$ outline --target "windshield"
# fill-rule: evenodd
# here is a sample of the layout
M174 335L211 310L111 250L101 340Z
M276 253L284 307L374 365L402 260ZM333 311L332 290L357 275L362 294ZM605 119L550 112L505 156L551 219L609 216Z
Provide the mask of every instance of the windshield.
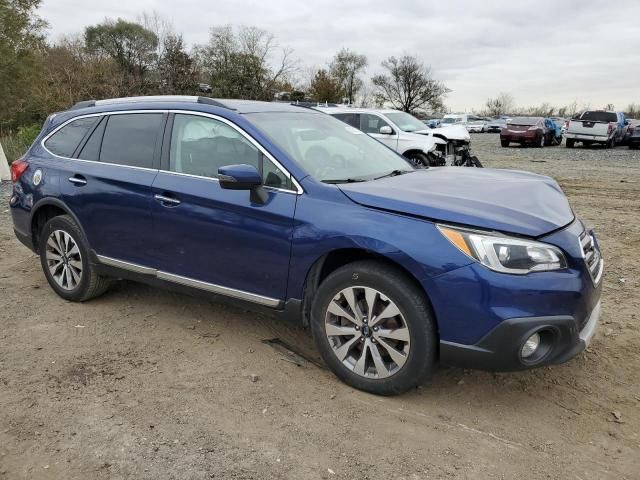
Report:
M484 120L474 120L470 122L469 123L469 124L474 125L483 125L487 122Z
M295 113L254 113L245 115L277 145L317 180L329 183L369 180L397 171L404 172L413 171L413 167L402 157L371 137L337 119L325 114L316 114L305 112Z
M586 120L598 122L618 122L617 114L612 112L598 111L587 111L579 118L582 120Z
M390 120L401 130L405 132L412 132L421 130L425 130L425 125L421 121L409 114L404 112L394 112L392 113L385 113L384 115Z
M529 126L536 125L541 119L542 118L534 117L518 117L512 119L508 121L508 124L512 125L516 125Z
M506 119L496 119L491 121L492 124L505 124L507 123Z

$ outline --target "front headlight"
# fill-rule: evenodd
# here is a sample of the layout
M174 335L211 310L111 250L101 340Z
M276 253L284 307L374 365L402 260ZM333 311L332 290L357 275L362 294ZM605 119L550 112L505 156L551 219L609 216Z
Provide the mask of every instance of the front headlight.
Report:
M524 275L530 272L558 270L567 268L567 262L562 252L556 247L548 244L475 231L449 227L449 226L438 225L439 231L455 246L465 254L489 268L499 272Z

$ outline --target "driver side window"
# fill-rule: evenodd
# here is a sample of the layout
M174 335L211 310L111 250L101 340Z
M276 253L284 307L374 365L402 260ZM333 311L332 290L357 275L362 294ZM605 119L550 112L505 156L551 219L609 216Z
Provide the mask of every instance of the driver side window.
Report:
M380 128L384 126L390 126L383 119L375 115L369 114L360 114L360 129L364 132L368 134L374 133L375 134L379 133Z
M263 156L262 152L238 131L225 123L218 120L206 117L186 114L175 114L172 131L169 158L169 169L173 172L206 177L217 178L219 167L236 164L245 164L254 166L262 175L264 185L277 188L291 189L291 182L287 175L268 159Z

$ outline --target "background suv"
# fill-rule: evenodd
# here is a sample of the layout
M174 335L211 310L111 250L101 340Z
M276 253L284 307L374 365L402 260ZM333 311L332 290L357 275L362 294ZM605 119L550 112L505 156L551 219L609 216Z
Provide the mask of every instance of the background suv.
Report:
M414 169L406 159L360 131L316 110L274 103L187 97L145 97L86 102L50 117L24 158L11 164L13 188L10 204L16 236L39 255L43 272L54 291L64 299L83 302L103 293L114 279L125 278L224 298L298 320L309 327L322 357L336 375L354 387L380 394L394 394L415 386L431 374L435 361L474 368L517 370L567 361L588 345L597 327L603 265L595 236L576 218L558 184L550 178L523 172L483 169Z

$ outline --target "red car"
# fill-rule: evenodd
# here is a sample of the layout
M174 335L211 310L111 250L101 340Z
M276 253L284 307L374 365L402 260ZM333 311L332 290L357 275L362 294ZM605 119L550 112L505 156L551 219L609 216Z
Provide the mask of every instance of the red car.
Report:
M506 125L501 130L500 135L500 139L502 147L507 147L512 143L517 143L521 145L530 145L542 148L546 145L550 145L555 134L547 126L544 118L540 117L516 117L508 120Z

